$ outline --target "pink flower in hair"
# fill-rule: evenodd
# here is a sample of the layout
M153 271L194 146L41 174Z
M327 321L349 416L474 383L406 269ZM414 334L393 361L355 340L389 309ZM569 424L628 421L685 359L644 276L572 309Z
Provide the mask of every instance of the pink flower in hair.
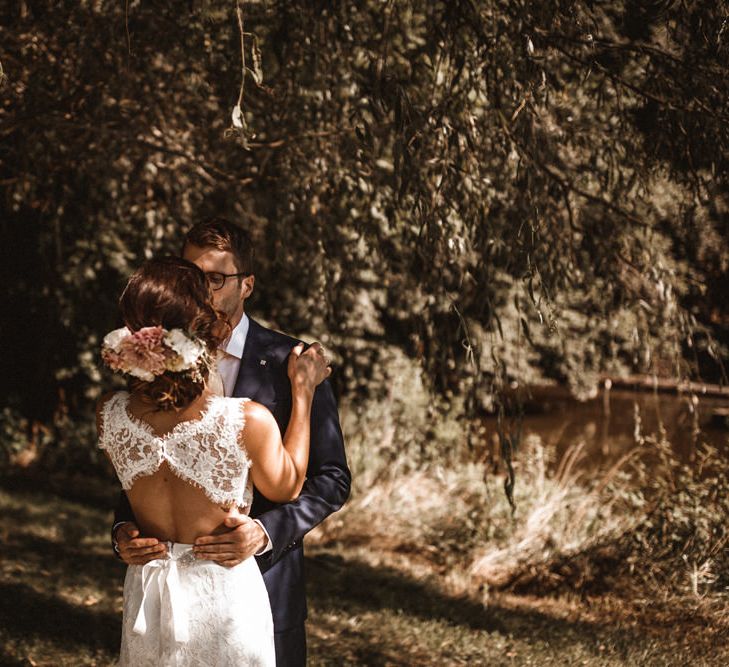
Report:
M154 327L145 327L124 338L119 345L119 354L124 371L146 381L150 381L165 372L167 355L164 343L164 329L160 326Z
M160 326L145 327L134 333L125 327L109 332L103 339L101 354L104 363L112 370L133 376L147 382L152 382L154 378L168 371L176 373L190 371L199 376L200 372L199 365L209 363L207 349L204 341L179 329L166 330Z
M111 348L102 348L102 359L111 370L125 372L123 361L121 355Z

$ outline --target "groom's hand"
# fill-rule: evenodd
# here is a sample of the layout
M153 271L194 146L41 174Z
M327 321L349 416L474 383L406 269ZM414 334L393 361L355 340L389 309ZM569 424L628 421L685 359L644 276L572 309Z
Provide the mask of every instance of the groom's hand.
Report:
M240 514L227 517L224 525L231 529L224 533L196 538L193 549L197 558L215 561L227 567L232 567L261 551L268 544L268 538L262 527L248 516Z
M155 538L143 538L139 537L139 530L135 523L131 522L125 522L116 529L115 536L118 547L118 552L121 559L128 565L143 565L152 560L164 557L166 553L166 545Z

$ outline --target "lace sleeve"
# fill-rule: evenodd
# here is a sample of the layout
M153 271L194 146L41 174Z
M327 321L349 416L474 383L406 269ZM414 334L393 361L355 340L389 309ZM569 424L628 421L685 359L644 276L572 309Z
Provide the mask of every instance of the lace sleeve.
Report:
M249 470L252 465L252 462L248 454L245 442L246 406L250 399L248 398L241 398L238 410L240 417L238 424L237 442L243 453L248 469L239 506L242 511L249 514L253 499L253 486Z
M129 414L127 407L128 392L118 392L101 407L99 423L101 428L98 446L108 454L123 488L128 491L139 477L151 475L166 461L172 472L185 481L201 489L213 503L223 506L230 505L251 506L252 492L248 471L250 461L242 437L245 426L245 402L249 399L238 399L215 396L210 399L200 418L178 422L169 432L157 436L149 424Z
M246 413L246 405L250 402L251 398L234 399L239 403L235 420L234 421L234 426L237 430L237 434L236 439L241 450L242 450L250 468L252 463L248 454L245 439Z
M115 393L106 399L100 411L100 430L98 442L98 447L103 450L111 453L113 440L111 436L111 415L115 406L119 399L119 393Z

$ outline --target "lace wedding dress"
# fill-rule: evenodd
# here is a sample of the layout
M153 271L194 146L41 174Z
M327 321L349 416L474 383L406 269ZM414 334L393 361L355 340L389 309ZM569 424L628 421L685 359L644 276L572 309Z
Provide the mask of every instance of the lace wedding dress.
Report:
M168 556L140 566L129 566L124 585L124 608L120 666L182 666L275 665L272 618L268 597L259 568L252 557L230 569L209 561L195 560L191 545L168 543ZM156 436L149 425L131 415L128 410L129 393L117 392L102 408L102 433L99 444L109 455L123 488L127 491L138 477L153 474L165 461L174 474L201 489L211 501L222 506L236 505L248 512L252 499L252 486L248 473L250 463L238 440L240 431L244 428L243 399L212 397L199 420L182 422L164 436Z

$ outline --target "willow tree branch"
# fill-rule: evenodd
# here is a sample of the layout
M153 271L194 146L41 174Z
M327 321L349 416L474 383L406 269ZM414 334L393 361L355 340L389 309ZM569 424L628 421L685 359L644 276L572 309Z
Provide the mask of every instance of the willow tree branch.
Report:
M589 61L579 57L553 40L547 38L547 42L566 57L576 63L588 68L595 67L613 81L617 86L621 86L633 92L639 96L660 106L677 112L690 113L702 112L711 117L724 123L729 123L729 116L714 111L695 95L691 100L698 108L691 108L677 104L671 100L661 97L642 88L632 83L595 60Z
M241 63L241 81L237 105L242 110L244 95L246 67L244 35L244 20L240 0L236 0L236 13L240 36Z
M521 155L531 162L552 180L559 184L563 189L573 192L583 198L617 214L632 223L644 228L650 228L649 224L617 205L597 195L592 194L574 184L572 180L560 174L545 162L534 155L513 133L509 127L506 118L499 112L503 131L516 147Z

